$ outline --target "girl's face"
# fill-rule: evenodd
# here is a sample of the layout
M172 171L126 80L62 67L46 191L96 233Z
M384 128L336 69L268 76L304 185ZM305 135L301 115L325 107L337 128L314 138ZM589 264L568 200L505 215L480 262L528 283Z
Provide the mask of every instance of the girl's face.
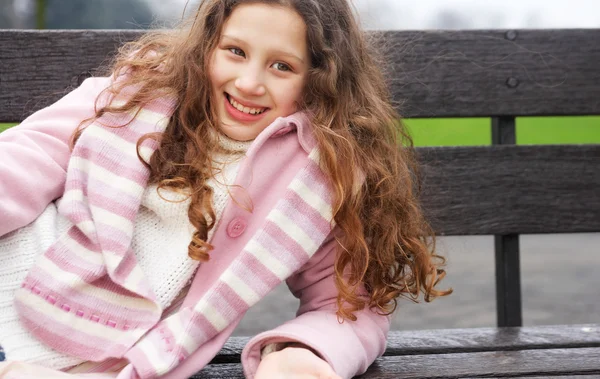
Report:
M220 130L230 138L241 141L252 140L278 117L286 117L297 111L298 103L301 99L310 64L306 36L306 27L304 21L294 10L284 7L256 3L237 6L224 24L218 45L211 57L209 74L218 112Z

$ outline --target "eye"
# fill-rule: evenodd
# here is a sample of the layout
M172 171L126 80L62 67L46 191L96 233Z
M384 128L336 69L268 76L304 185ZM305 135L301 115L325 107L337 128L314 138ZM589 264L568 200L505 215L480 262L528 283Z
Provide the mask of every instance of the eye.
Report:
M228 48L229 51L236 55L240 56L245 57L245 55L244 51L238 48L232 47L234 48Z
M280 71L292 71L291 67L289 65L279 62L275 62L273 66L274 68Z

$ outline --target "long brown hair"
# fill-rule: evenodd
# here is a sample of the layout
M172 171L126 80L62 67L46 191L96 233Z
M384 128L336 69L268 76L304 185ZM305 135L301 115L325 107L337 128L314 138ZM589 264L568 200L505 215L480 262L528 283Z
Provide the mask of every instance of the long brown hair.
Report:
M196 260L207 261L212 247L207 242L207 233L215 224L215 215L212 205L212 188L205 183L214 174L210 158L218 147L213 132L218 129L208 74L210 57L218 42L223 25L236 6L247 3L263 3L291 8L301 16L306 24L311 63L301 107L312 117L312 126L320 150L321 164L331 181L335 222L340 231L335 266L335 280L338 290L338 316L354 320L354 312L367 306L387 315L396 308L399 295L417 301L422 291L425 301L451 293L434 288L445 275L443 258L435 253L435 236L423 215L418 199L419 173L412 142L391 102L381 68L383 61L360 28L348 0L202 0L195 15L175 30L150 32L138 40L124 45L110 69L113 73L128 73L108 90L115 95L130 85L137 89L124 106L108 105L97 110L96 118L106 112L131 111L159 96L175 96L178 104L164 134L144 136L159 140L160 147L147 164L150 170L150 181L165 189L190 190L189 220L197 230L189 246L189 256ZM361 295L362 285L369 296Z

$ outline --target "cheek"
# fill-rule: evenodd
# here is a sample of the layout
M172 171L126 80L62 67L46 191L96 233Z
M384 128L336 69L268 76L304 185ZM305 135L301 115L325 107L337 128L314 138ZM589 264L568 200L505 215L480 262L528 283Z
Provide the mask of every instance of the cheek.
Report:
M303 87L300 83L296 83L287 87L278 94L280 100L280 104L286 109L290 110L294 110L298 107L298 103L301 101L303 93Z
M224 76L224 67L217 54L212 57L209 68L209 79L215 90L223 81Z
M209 72L209 79L213 87L213 90L217 89L218 86L221 81L220 77L221 77L219 70L214 66L212 66Z

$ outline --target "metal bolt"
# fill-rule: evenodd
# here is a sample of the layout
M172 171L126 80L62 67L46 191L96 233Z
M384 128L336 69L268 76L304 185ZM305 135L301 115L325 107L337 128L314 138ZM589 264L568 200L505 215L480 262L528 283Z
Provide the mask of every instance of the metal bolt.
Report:
M513 77L509 77L506 81L506 85L510 88L515 88L520 84L519 80Z
M505 32L505 38L511 41L513 41L517 38L518 34L516 31L512 30Z

